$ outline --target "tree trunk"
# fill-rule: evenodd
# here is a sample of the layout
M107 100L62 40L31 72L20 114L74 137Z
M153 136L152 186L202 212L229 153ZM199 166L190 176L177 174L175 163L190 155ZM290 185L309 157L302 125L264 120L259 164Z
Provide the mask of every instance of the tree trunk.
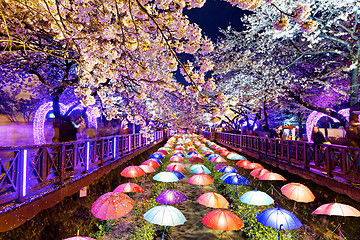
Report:
M53 137L52 142L59 142L60 134L59 128L61 123L61 114L59 102L59 96L54 96L53 99L53 113L55 117L53 121L54 136Z
M303 134L302 119L302 115L299 111L297 114L297 118L299 126L299 138L303 138Z
M351 111L358 110L360 109L357 109L357 105L359 98L359 67L357 63L357 67L353 69L352 68L351 77L351 86L349 94L350 111L350 115L353 115ZM354 64L359 61L356 59L352 61L352 64Z

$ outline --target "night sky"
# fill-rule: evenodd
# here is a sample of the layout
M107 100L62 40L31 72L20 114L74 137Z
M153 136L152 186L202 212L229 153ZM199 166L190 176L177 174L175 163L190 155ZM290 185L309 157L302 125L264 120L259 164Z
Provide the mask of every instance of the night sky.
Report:
M189 10L184 9L184 14L188 16L191 23L197 23L202 30L203 35L205 35L210 38L215 45L217 38L223 35L219 32L219 28L226 29L230 24L235 30L239 31L244 30L243 24L240 19L243 15L245 11L233 6L227 2L220 0L207 0L205 4L202 8L197 8ZM190 85L184 79L178 69L176 76L177 81L185 85ZM184 63L187 59L191 60L189 57L182 54L180 54L179 57ZM207 73L206 78L211 77L211 74Z

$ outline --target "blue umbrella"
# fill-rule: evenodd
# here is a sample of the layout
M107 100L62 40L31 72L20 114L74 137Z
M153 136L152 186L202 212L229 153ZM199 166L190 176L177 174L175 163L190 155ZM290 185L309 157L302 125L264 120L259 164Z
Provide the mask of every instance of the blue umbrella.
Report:
M224 180L229 176L237 175L237 173L227 173L220 177L221 180Z
M194 151L190 151L187 155L189 157L190 157L193 155L198 153Z
M144 215L144 219L149 222L153 224L156 224L162 226L175 226L183 224L187 221L185 217L178 209L168 205L159 205L161 206L156 206L147 211ZM164 231L162 235L162 239L164 239L164 233L166 228L164 228Z
M302 224L296 216L291 212L284 209L282 209L278 207L279 208L273 208L265 210L262 212L256 217L258 222L259 222L266 226L274 228L280 230L283 229L288 230L301 228ZM278 238L280 240L280 232L279 230Z
M156 152L152 154L149 156L149 158L162 159L164 158L162 154Z
M270 197L267 193L260 191L254 190L256 191L249 191L245 193L240 197L240 201L247 204L252 205L260 206L265 205L269 205L274 203L274 199Z
M186 177L180 172L178 171L168 171L174 174L179 178L177 179L182 179Z
M211 174L211 171L207 168L204 166L198 166L192 170L192 173L198 174L199 173Z
M223 167L222 167L218 170L219 172L228 173L237 173L238 171L234 168L230 166L225 166Z
M210 160L215 157L220 157L220 155L218 154L212 154L207 158Z
M153 179L157 181L164 182L175 182L179 181L179 179L174 173L170 172L160 172L154 176Z
M155 161L161 165L163 163L158 159L154 158L150 158L147 160L151 160Z
M177 154L173 154L173 156L179 156L184 158L186 156L182 153L175 153Z
M207 158L208 158L213 154L210 153L205 155L203 156Z
M236 185L236 197L237 195L237 186L240 185L250 185L250 182L244 177L238 174L233 175L229 176L224 179L224 183L232 185Z

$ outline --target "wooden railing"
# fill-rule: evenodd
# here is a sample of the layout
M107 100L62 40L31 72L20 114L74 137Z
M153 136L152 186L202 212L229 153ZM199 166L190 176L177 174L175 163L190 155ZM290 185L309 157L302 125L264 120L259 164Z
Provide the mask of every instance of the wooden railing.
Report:
M100 167L117 160L144 147L164 138L164 131L157 131L154 135L154 141L143 137L141 134L121 135L71 142L39 145L33 145L10 147L0 147L0 205L8 203L12 201L23 202L32 196L42 193L50 188L65 184L74 177L81 177L81 175L85 175L90 171L94 171Z
M216 133L215 138L217 142L222 143L247 150L269 158L306 169L318 170L320 173L324 173L329 177L337 177L341 179L359 183L360 181L360 149L345 147L347 146L328 144L319 144L314 148L312 143L301 141L284 140L245 135L241 135L225 133ZM209 132L200 132L204 137L209 136Z

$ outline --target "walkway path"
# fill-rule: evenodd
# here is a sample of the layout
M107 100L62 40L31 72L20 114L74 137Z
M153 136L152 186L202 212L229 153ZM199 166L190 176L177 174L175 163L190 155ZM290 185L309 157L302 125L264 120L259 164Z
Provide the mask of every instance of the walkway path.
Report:
M182 172L186 177L175 184L175 189L185 193L188 198L188 200L181 204L173 205L177 208L183 213L187 220L184 224L179 226L173 227L171 235L172 239L177 240L212 240L219 239L221 231L212 229L207 227L201 222L203 217L209 212L216 209L206 207L198 203L197 199L200 195L200 186L198 186L187 183L187 181L190 177L194 175L189 168L192 165L187 158L185 161L180 163L184 165L186 171ZM227 233L232 239L237 240L246 239L240 235L242 235L242 231L232 231ZM203 187L202 193L204 193L212 191L216 192L216 188L213 184ZM230 239L224 231L223 239Z

